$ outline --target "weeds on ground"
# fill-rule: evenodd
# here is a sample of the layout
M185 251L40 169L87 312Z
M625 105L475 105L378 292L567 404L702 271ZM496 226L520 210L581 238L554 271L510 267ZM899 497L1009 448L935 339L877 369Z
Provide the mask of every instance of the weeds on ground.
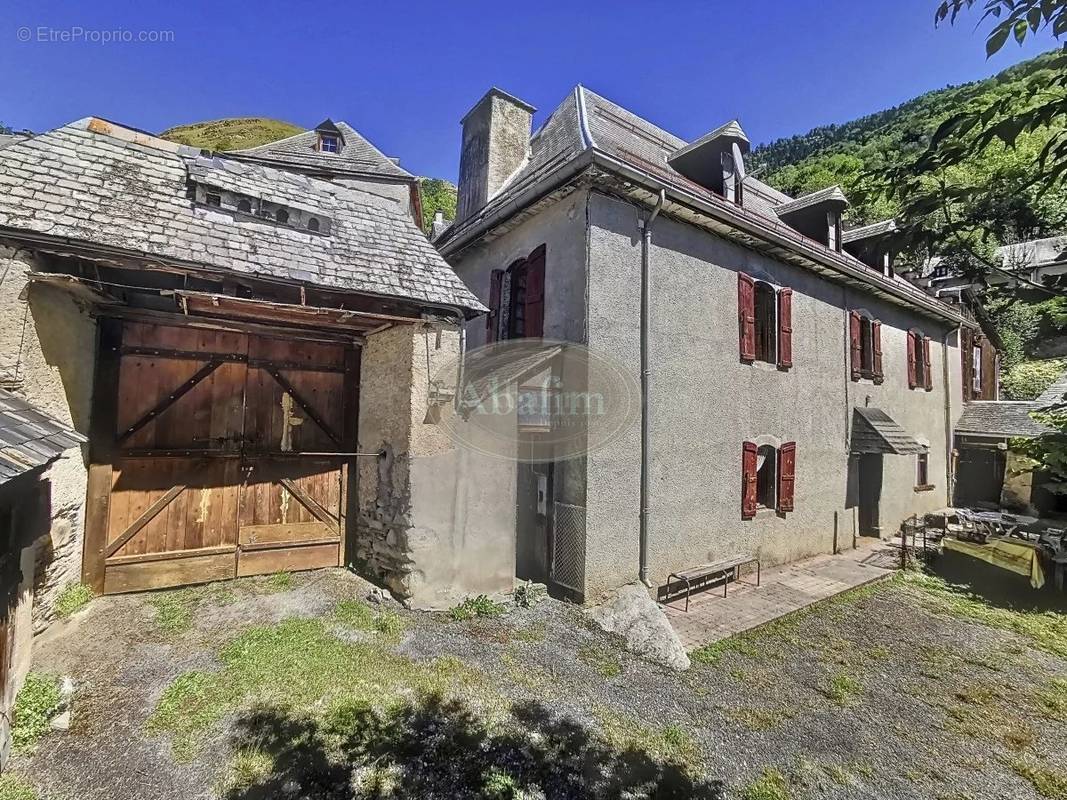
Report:
M367 604L357 600L347 600L339 603L335 610L334 615L336 620L347 627L357 630L370 631L376 631L391 637L396 637L404 630L405 624L404 618L397 612L387 609L376 612Z
M902 574L899 580L903 585L918 593L933 610L996 628L1013 632L1027 638L1037 647L1060 657L1067 658L1067 615L1051 612L1018 611L991 606L979 598L953 586L941 579L925 573L910 571Z
M39 796L31 786L18 776L9 772L0 777L0 800L39 800Z
M723 712L726 718L738 723L752 730L759 731L772 729L782 724L793 716L793 713L784 709L780 710L742 706L727 709Z
M547 598L547 588L542 584L536 584L530 581L526 581L514 589L513 599L516 606L526 608L534 607L542 601Z
M1046 686L1037 692L1036 697L1037 704L1043 715L1052 720L1067 721L1067 679L1061 678L1053 678L1047 682Z
M377 642L345 642L332 635L326 622L316 619L290 619L274 625L251 628L235 638L218 653L223 668L216 672L191 672L181 675L167 687L147 725L150 732L171 734L175 756L181 760L193 758L205 733L231 712L258 702L284 708L322 708L334 701L361 702L373 707L386 706L406 696L435 692L445 694L462 687L468 694L481 680L480 673L452 658L417 663L398 655Z
M493 618L501 615L506 611L506 606L495 602L485 595L478 595L477 597L467 598L461 603L451 608L448 613L452 621L462 621L477 618Z
M520 796L520 785L511 774L493 767L488 773L483 787L482 796L488 800L511 800Z
M996 739L1012 751L1020 752L1030 747L1036 739L1036 734L1027 723L1009 708L1010 700L993 684L973 683L959 687L952 695L953 702L944 706L950 726L958 732L975 739Z
M845 705L853 698L862 692L862 685L847 672L839 671L832 676L820 689L822 694L839 705Z
M600 709L595 712L600 723L601 733L607 742L620 751L637 750L646 752L655 759L684 766L688 770L695 773L701 771L696 766L698 751L697 745L689 733L677 725L669 725L659 728L645 726L630 716L612 710Z
M515 630L512 635L514 639L521 642L532 643L543 641L546 637L547 633L546 626L542 623L535 623Z
M593 645L582 645L577 652L578 658L590 665L604 678L611 678L619 675L622 671L621 665L616 655L605 648Z
M386 609L378 613L374 619L374 627L376 631L389 637L397 637L405 629L405 622L403 617L394 611Z
M762 774L743 788L740 794L741 800L790 800L791 796L789 783L785 775L779 769L769 767L764 769Z
M84 608L94 598L94 593L88 585L80 584L69 584L56 598L53 608L57 616L62 619L68 618Z
M282 592L292 589L294 582L292 574L285 571L279 571L270 575L265 582L267 589L271 592Z
M156 611L155 621L158 628L164 633L172 635L182 634L192 626L192 605L195 599L191 590L186 589L172 591L158 592L151 595L149 601Z
M1052 768L1035 761L1018 759L1009 763L1011 768L1021 777L1028 781L1041 796L1053 800L1067 800L1067 775L1064 771Z
M13 716L12 737L13 747L16 752L30 752L49 730L49 723L58 711L62 700L60 682L57 677L37 672L30 672L16 698Z
M254 747L245 747L240 749L235 753L225 776L216 786L216 792L217 796L223 796L247 789L263 781L275 771L275 762L272 756L260 748Z

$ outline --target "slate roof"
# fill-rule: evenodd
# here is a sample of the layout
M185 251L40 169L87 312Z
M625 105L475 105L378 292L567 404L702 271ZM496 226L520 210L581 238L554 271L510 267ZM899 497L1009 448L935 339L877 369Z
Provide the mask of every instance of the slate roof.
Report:
M350 125L344 122L332 123L345 139L340 153L318 152L318 134L316 128L273 142L252 148L228 151L226 155L242 160L252 160L285 168L318 173L368 175L404 179L408 182L414 179L413 175L400 167L395 161L386 156Z
M924 452L928 449L897 424L890 416L880 409L872 407L855 407L850 442L850 452L854 454L873 454L878 453L903 455Z
M784 202L775 207L775 212L781 217L827 202L834 202L847 205L848 201L840 187L835 185Z
M1049 428L1035 421L1029 414L1039 407L1035 401L972 401L967 403L963 413L955 427L956 433L1002 437L1033 437L1048 432Z
M1043 409L1055 405L1064 403L1067 398L1067 371L1065 371L1051 386L1035 399L1034 403L1035 409Z
M691 152L719 138L734 139L747 145L750 141L737 120L731 120L670 154L668 161L676 159L683 155Z
M57 459L67 450L85 442L86 438L53 418L35 409L31 404L6 390L0 388L0 483L6 482L19 475L46 465Z
M842 242L846 244L866 239L873 238L895 232L898 228L896 220L890 219L874 223L845 230L842 235Z
M285 170L209 155L91 117L0 149L0 236L4 227L187 262L250 275L291 280L321 287L459 307L473 313L484 309L397 203L359 190ZM321 235L193 203L189 195L190 180L320 212L331 220L330 235Z

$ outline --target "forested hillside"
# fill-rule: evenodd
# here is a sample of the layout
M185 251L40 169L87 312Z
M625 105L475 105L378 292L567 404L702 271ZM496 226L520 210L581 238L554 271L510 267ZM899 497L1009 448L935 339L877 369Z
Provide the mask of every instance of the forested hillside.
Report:
M945 118L966 108L983 106L997 98L1010 95L1022 97L1029 82L1042 72L1047 72L1054 54L1050 53L1012 67L989 79L929 92L903 104L848 122L816 128L805 134L785 138L758 147L752 152L750 171L758 170L758 177L794 196L839 183L853 202L851 217L853 222L871 222L893 216L896 209L884 199L864 197L864 190L870 184L864 173L921 151L930 135ZM1067 202L1063 192L1052 192L1042 195L1036 186L1025 192L1006 192L994 206L976 211L988 219L991 233L1001 242L1052 235L1064 231ZM989 147L983 155L961 166L958 177L970 182L1015 185L1047 141L1048 134L1021 135L1014 151L997 144Z

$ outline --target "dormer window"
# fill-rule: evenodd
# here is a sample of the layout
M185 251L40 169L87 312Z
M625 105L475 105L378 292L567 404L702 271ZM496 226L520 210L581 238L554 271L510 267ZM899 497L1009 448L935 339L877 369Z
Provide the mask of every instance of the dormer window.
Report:
M209 206L216 207L221 207L221 195L217 193L208 192L205 197L205 204Z
M284 208L278 208L276 212L275 217L277 222L283 224L287 224L289 220L289 215L288 211Z
M312 217L308 221L307 226L309 231L315 232L319 232L320 228L320 224L317 218Z
M324 134L320 133L319 138L319 149L321 152L334 153L338 153L340 150L340 142L338 137L333 134Z
M841 252L842 248L842 230L841 215L840 211L832 210L827 212L827 222L828 230L827 243L829 248L837 252Z
M842 214L848 205L847 199L839 187L833 186L782 203L776 207L775 212L782 221L803 235L828 247L831 251L841 252L843 245Z
M251 204L249 200L245 198L241 198L238 202L237 207L238 211L245 213L251 213Z
M745 176L744 155L749 152L749 141L737 121L733 120L668 155L667 160L669 166L690 180L718 194L732 204L743 205L742 187Z

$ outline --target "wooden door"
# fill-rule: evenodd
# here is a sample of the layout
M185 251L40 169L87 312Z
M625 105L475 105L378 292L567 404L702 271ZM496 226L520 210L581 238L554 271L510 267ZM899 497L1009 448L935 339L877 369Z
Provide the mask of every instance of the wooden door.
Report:
M338 565L339 559L346 467L343 452L356 427L343 416L356 407L345 403L346 380L355 361L352 351L341 344L312 343L240 333L126 321L123 326L118 372L115 442L104 554L104 591L109 593L175 586L267 572Z

